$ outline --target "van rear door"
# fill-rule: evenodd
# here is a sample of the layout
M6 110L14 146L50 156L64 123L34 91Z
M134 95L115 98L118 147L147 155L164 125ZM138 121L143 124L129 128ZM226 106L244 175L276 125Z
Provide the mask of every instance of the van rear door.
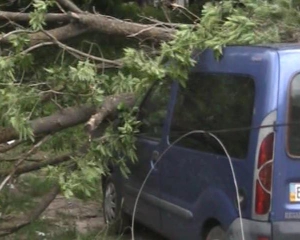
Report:
M300 221L300 124L300 63L300 50L287 50L279 52L280 60L280 75L278 99L278 108L276 132L275 151L275 156L273 174L272 209L270 218L273 223L273 239L300 239L300 231L299 227Z

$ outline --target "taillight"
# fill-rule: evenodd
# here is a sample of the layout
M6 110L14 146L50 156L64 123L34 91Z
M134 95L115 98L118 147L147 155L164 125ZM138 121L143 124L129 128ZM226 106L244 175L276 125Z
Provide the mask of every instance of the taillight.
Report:
M268 213L270 209L271 196L272 180L273 157L274 139L274 133L271 133L265 137L260 146L257 165L257 170L258 174L256 182L256 187L255 210L256 214L263 215Z

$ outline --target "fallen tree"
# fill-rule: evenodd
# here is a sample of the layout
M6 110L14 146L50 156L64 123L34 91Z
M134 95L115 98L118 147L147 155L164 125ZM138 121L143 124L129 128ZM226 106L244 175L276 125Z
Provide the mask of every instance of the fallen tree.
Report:
M112 156L116 151L134 161L136 160L134 148L135 135L138 131L139 122L136 118L136 100L146 92L152 83L176 79L182 83L186 80L189 68L194 64L191 54L194 49L204 50L208 48L214 49L217 56L221 55L223 46L234 44L256 44L278 42L298 42L300 14L295 6L284 0L277 0L271 3L264 1L251 1L241 4L237 4L231 1L224 1L220 3L209 3L204 6L201 16L196 15L189 10L175 4L168 4L176 11L183 13L190 19L189 24L172 23L147 18L148 24L120 19L93 11L82 10L79 1L61 0L46 1L34 0L27 6L12 5L0 12L0 22L3 23L0 36L0 112L1 120L0 135L1 169L0 173L1 189L12 179L29 172L48 168L57 178L57 184L42 200L40 205L28 215L16 216L10 221L4 217L0 219L0 236L7 235L29 224L40 215L61 190L69 193L79 189L72 189L67 181L81 180L80 184L74 184L82 189L92 185L95 189L100 175L106 173L108 161L114 161ZM121 57L112 55L110 60L103 55L101 43L88 41L86 37L97 33L104 38L114 36L133 40L135 48L125 48ZM40 148L45 148L51 156L34 163L28 163L27 159ZM91 133L100 128L100 139L97 143L91 142ZM9 167L5 159L5 155L10 152L17 155ZM84 145L86 155L78 154L77 150ZM85 179L86 171L94 177ZM11 144L6 143L12 140L17 140ZM114 121L118 117L118 127ZM64 150L62 155L57 149ZM21 153L15 149L22 148ZM127 164L121 164L124 169Z
M117 110L117 106L122 103L125 103L128 107L132 107L134 103L134 94L120 94L119 95L107 96L100 107L94 106L76 106L62 109L51 115L33 120L29 122L30 128L35 137L42 136L48 134L52 134L67 128L75 126L79 124L86 123L87 129L90 133L97 128L105 118L112 114ZM0 144L5 143L9 141L17 139L19 137L19 133L15 129L11 128L2 128L0 138Z

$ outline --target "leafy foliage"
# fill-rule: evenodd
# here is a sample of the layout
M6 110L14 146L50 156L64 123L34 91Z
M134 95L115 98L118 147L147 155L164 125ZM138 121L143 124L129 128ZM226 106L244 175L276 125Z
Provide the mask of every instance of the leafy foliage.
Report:
M44 1L40 0L34 0L33 2L34 12L33 10L30 14L30 18L31 18L29 23L32 29L33 30L35 31L42 30L44 25L46 25L44 17L47 12L47 10L49 6L53 6L55 2L52 0L48 0Z

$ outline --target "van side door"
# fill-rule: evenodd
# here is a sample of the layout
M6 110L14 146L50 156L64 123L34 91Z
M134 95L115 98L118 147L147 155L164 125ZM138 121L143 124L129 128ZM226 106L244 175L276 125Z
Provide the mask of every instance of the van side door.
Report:
M136 220L153 229L159 231L161 225L159 204L158 204L160 196L160 164L155 164L155 162L158 158L162 147L166 141L166 134L165 125L167 114L170 95L170 89L171 85L158 83L153 86L147 94L140 107L138 119L141 123L140 131L137 135L136 148L137 152L138 162L130 166L130 173L129 178L125 180L124 191L124 199L125 209L129 214L133 213L137 196L143 184L144 185L136 206ZM143 183L148 175L147 182Z

